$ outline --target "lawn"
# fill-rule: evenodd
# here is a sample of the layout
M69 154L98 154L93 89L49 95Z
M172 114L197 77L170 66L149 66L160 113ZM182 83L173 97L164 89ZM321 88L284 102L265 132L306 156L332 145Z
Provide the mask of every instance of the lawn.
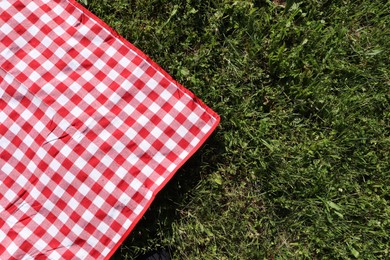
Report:
M173 259L363 259L390 258L390 2L383 0L340 1L320 0L298 1L267 0L249 1L217 0L87 0L87 7L159 64L177 80L193 92L221 116L221 124L206 143L176 175L157 197L150 209L115 255L116 259L132 259L150 250L163 247L170 251Z

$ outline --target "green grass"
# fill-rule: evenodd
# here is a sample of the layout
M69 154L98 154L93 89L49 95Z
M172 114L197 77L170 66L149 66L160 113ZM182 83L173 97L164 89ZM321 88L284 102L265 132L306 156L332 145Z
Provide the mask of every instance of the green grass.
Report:
M88 8L148 55L179 81L220 114L222 123L205 145L177 174L158 196L150 209L114 257L121 259L132 259L149 250L164 247L171 251L174 259L377 259L390 258L390 3L384 0L340 1L321 0L287 1L287 7L283 1L179 0L88 0Z

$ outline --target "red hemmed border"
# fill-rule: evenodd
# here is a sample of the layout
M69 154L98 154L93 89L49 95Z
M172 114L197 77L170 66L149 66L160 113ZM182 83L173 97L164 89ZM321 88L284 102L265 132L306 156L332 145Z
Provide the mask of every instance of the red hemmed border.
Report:
M169 181L175 174L184 164L189 158L193 156L196 151L200 148L217 127L220 121L219 115L210 108L198 98L189 90L187 89L175 80L164 70L156 63L152 60L144 53L132 44L103 21L95 15L82 5L74 0L67 0L72 4L98 23L99 24L106 29L131 49L148 62L168 79L173 83L182 91L187 94L213 117L217 120L206 135L202 138L198 144L182 161L170 174L165 180L155 191L145 207L133 222L129 228L117 243L111 250L105 259L110 259L134 228L139 221L143 216L154 200L156 195L162 190Z

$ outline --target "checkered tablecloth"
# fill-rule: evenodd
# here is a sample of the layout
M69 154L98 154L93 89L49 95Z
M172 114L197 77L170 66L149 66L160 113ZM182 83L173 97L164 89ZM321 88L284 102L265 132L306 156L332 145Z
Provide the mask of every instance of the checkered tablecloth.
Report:
M103 259L111 256L144 213L157 193L180 167L199 147L217 126L220 118L190 92L175 81L144 54L112 30L104 23L73 0L0 0L0 259Z

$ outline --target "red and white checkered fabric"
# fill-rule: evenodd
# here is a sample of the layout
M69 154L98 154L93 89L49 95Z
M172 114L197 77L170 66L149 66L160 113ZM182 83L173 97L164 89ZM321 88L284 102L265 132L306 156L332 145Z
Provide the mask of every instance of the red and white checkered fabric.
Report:
M105 24L73 0L36 0L32 1L0 0L0 259L103 259L111 256L144 213L157 193L180 167L199 147L217 126L220 117L191 93L172 79L168 74L136 48L114 32Z

